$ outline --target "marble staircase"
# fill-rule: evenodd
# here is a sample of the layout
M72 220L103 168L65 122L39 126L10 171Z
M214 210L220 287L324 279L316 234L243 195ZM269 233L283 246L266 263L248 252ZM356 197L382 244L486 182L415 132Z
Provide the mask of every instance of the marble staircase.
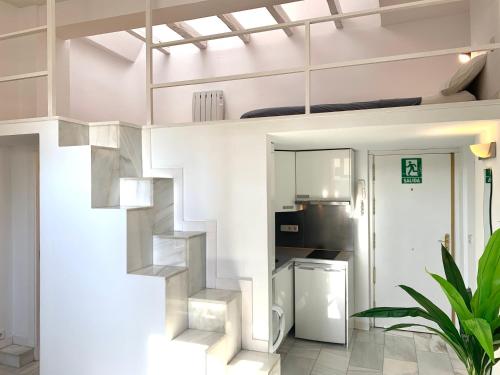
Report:
M34 349L30 347L19 345L12 344L0 349L0 365L3 365L16 368L20 368L34 361Z
M134 277L153 277L165 283L165 358L168 365L167 374L217 375L236 374L271 374L276 375L280 373L280 359L279 355L242 350L242 294L238 291L206 288L206 234L202 232L192 232L174 231L173 212L173 179L143 177L142 164L141 134L140 129L118 124L101 124L91 127L60 122L59 145L63 147L82 147L82 151L90 157L90 189L89 206L96 210L122 210L126 216L126 273Z

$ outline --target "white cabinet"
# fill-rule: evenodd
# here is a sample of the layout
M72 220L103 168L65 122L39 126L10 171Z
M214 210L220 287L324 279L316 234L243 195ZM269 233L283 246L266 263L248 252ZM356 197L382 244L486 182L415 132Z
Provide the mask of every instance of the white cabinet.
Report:
M294 268L292 262L288 266L282 269L274 275L273 282L273 303L279 306L284 310L285 326L285 330L284 335L286 335L294 325Z
M275 151L274 155L275 159L275 198L274 202L275 212L291 211L295 210L295 178L296 174L295 167L295 152L287 151Z
M296 192L297 200L326 199L338 201L351 201L353 188L352 180L353 151L350 149L342 149L338 150L302 151L296 153Z

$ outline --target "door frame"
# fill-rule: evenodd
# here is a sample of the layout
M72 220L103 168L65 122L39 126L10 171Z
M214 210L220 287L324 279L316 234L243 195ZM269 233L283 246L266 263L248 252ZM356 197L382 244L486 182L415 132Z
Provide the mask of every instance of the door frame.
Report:
M369 181L368 186L369 230L369 304L370 308L375 307L376 298L375 293L375 256L376 246L374 246L375 230L374 200L375 196L374 170L375 162L375 157L380 156L418 154L451 154L451 167L452 189L451 197L452 201L451 232L451 243L452 253L457 262L457 265L462 273L467 270L468 250L464 239L468 238L468 245L471 241L469 233L473 233L473 228L468 223L464 214L470 214L474 212L474 201L468 202L468 195L464 194L464 190L474 189L474 173L469 174L468 179L465 175L464 169L468 156L463 149L457 148L438 149L412 149L390 150L368 150L368 171ZM370 327L375 327L375 319L370 317ZM464 281L468 284L468 278Z

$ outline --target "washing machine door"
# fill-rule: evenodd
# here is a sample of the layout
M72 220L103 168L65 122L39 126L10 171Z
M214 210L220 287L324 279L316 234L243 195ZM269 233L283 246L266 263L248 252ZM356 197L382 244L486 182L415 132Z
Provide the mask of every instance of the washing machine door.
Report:
M285 323L285 316L283 308L276 304L272 306L272 328L273 332L271 352L276 352L279 347L284 339Z

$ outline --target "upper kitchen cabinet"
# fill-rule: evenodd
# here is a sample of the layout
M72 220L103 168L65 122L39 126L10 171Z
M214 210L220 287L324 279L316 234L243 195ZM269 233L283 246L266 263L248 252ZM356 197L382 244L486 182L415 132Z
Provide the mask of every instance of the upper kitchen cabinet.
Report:
M275 198L274 203L276 212L294 211L296 207L295 202L295 189L296 171L295 169L296 153L289 151L275 151L274 155L275 157Z
M296 153L296 194L297 200L317 200L346 201L352 201L353 183L353 170L354 152L350 149L341 149L337 150L301 151Z

